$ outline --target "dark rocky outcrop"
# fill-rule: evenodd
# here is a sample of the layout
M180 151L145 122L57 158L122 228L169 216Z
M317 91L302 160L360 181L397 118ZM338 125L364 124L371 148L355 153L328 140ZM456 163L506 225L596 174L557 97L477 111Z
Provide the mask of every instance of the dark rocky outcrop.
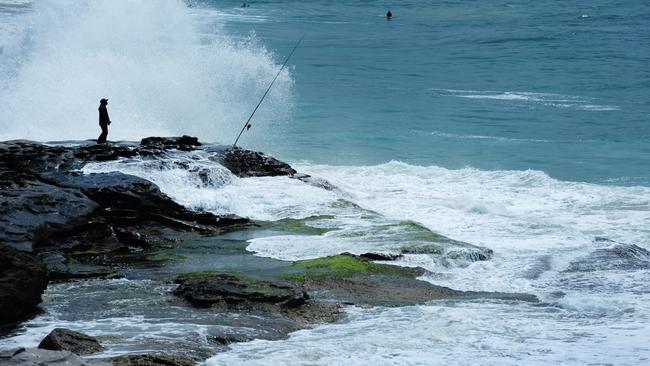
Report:
M0 244L0 324L10 323L20 319L34 312L35 308L41 301L41 296L47 285L47 275L45 267L39 260L30 254L24 253Z
M96 338L82 333L62 328L56 328L45 337L40 343L38 347L39 349L43 349L59 351L69 351L78 355L87 355L103 351L105 349L100 344Z
M148 147L162 149L175 149L183 151L192 151L197 147L202 145L198 140L198 138L185 135L179 137L150 137L142 139L140 145L144 147Z
M144 179L116 172L86 175L73 171L90 162L106 161L139 156L146 159L163 159L170 149L188 151L204 147L195 137L184 136L171 138L153 137L143 139L141 144L92 144L76 146L50 146L23 140L0 142L0 243L25 251L41 250L56 247L69 251L80 246L114 250L124 246L148 247L168 235L169 230L179 232L188 231L211 232L220 227L244 223L244 219L233 216L216 216L209 213L191 211L176 203L164 194L152 183ZM241 176L286 175L296 172L286 164L259 153L238 149L212 146L214 160L228 162L227 166L236 174Z
M120 255L151 249L158 245L169 245L194 233L204 234L216 232L227 226L243 224L249 220L231 215L218 216L207 212L192 211L176 203L151 182L141 178L116 172L84 175L76 171L88 163L134 158L163 162L173 150L190 151L205 148L195 137L183 136L170 138L151 137L142 140L141 144L85 144L70 146L52 146L24 140L0 142L0 244L34 254L43 260L51 271L53 279L112 277L119 275L113 268L122 261ZM26 263L2 268L2 277L7 279L0 288L0 308L5 309L0 316L3 322L11 321L31 311L40 300L45 272L35 257L20 257L5 250L0 260L8 263L20 258ZM237 149L237 153L229 153L232 148L211 146L211 156L218 161L229 160L236 175L287 175L294 171L287 165L262 154ZM20 301L15 306L7 301L17 295ZM14 271L21 266L32 275ZM9 283L15 279L17 285L10 288ZM24 293L15 293L20 285Z
M235 343L240 343L252 341L254 337L250 335L245 334L225 333L220 334L208 336L208 339L213 342L226 346Z
M376 261L394 261L403 257L404 256L400 254L396 254L378 253L370 252L368 253L364 253L359 255L360 258Z
M296 174L296 171L287 164L262 153L233 147L226 150L223 157L222 164L234 174L240 177L284 176L290 176Z
M265 319L264 332L255 335L254 338L273 339L282 339L289 333L316 324L334 322L340 319L339 305L335 303L316 302L310 301L301 284L295 281L281 279L267 278L262 279L238 273L223 273L207 271L184 274L178 277L175 281L180 285L173 293L184 299L194 306L199 307L210 307L218 311L241 311L258 314ZM225 333L213 335L213 341L222 344L251 340L251 334L246 335Z
M142 355L129 355L112 358L107 360L111 362L113 366L190 366L195 365L196 362L191 358L183 356L162 354L146 354Z
M202 307L209 307L215 305L219 305L231 308L255 308L262 304L275 305L282 308L294 308L305 304L309 297L300 286L288 281L276 281L260 280L239 274L201 272L188 274L178 277L175 282L180 285L173 293L183 298L195 306Z
M100 360L85 360L74 354L68 351L55 351L33 348L19 348L15 349L0 351L0 364L4 366L90 366L111 366L111 364Z
M28 171L16 171L3 167L0 162L0 242L24 251L32 251L34 242L45 239L53 232L72 228L84 222L85 218L92 214L100 206L78 190L60 187L43 181L39 176Z

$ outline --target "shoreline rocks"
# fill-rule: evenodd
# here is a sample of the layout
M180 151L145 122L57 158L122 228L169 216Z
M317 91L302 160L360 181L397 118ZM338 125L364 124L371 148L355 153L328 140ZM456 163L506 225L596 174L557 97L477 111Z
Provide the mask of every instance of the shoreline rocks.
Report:
M126 355L107 359L113 366L192 366L196 364L194 360L188 357L176 355L159 354Z
M300 283L274 278L258 278L240 273L204 271L184 274L178 277L175 281L179 285L173 294L182 298L194 307L205 308L211 308L218 311L232 311L254 313L271 318L279 318L280 322L270 323L267 327L282 335L316 324L335 322L341 319L340 304L317 302L311 301L309 296ZM225 334L212 336L214 341L222 344L252 340L249 335Z
M47 273L44 265L35 257L27 253L20 252L8 246L0 245L0 324L5 324L14 322L34 313L37 305L42 301L41 296L47 285Z
M21 262L0 271L0 309L7 309L0 316L0 324L11 322L34 310L47 283L44 268L37 257L41 258L52 274L51 279L102 278L120 276L114 270L122 255L135 251L145 251L160 245L168 245L192 235L215 233L223 228L249 223L248 219L231 215L218 215L190 210L174 201L148 180L117 172L84 175L76 171L88 163L138 157L143 159L164 160L175 150L186 151L208 148L215 159L240 176L255 176L290 175L296 172L288 165L259 153L231 147L203 146L196 137L183 136L170 138L156 137L146 138L139 144L92 144L69 146L52 146L26 140L0 141L0 247L10 247L20 251L34 253L33 257L26 257L3 249L1 260L9 261L20 258ZM23 294L9 283L12 278L26 290ZM24 300L13 307L9 302L15 295ZM21 268L35 273L31 276L20 274ZM88 262L78 263L79 257Z
M40 343L38 347L39 349L43 349L57 351L68 351L78 355L87 355L103 351L105 349L100 344L96 338L82 333L62 328L54 328Z
M367 257L376 257L368 254L361 256L345 253L338 255L286 263L274 268L272 272L254 275L237 272L207 271L186 273L176 278L175 283L180 284L173 293L193 307L210 308L217 312L233 311L254 313L264 317L281 317L289 321L294 327L278 328L286 333L316 324L336 322L341 319L340 308L344 305L396 307L423 304L433 300L490 298L504 300L537 302L536 297L527 294L460 291L441 286L437 286L417 278L427 272L421 267L405 267L375 262ZM250 341L250 335L226 334L214 336L214 342L225 345L234 342ZM395 257L377 255L382 260Z
M522 301L537 301L532 295L458 291L417 279L427 271L419 267L407 268L374 261L395 261L410 253L444 254L443 246L423 243L452 243L466 250L445 253L452 260L472 261L489 259L492 251L440 236L413 222L398 223L417 245L405 248L398 254L366 253L359 256L346 253L338 255L294 262L276 261L273 265L256 267L254 263L236 266L246 273L211 270L177 275L179 271L193 270L191 266L175 266L170 262L182 262L186 257L173 253L183 248L175 245L187 239L260 224L232 215L221 215L191 210L175 202L149 180L118 172L83 174L77 171L87 163L127 159L142 159L161 167L172 165L188 170L190 164L173 158L192 156L219 162L238 177L290 176L304 180L289 165L260 153L237 148L201 144L196 137L153 137L134 143L64 146L50 146L24 140L0 142L0 317L0 324L14 322L34 311L47 284L49 271L49 281L133 276L133 268L154 270L136 278L155 278L174 292L159 294L164 301L155 304L185 302L206 312L232 318L219 329L211 329L197 344L210 342L220 350L232 343L261 339L284 339L292 332L318 324L337 322L342 319L341 306L351 304L362 306L401 306L425 303L430 300L489 298ZM38 364L39 360L77 365L111 364L122 366L190 365L216 349L210 347L198 356L179 348L174 351L197 358L160 354L128 355L107 359L85 361L69 353L91 354L105 350L95 338L73 331L57 328L44 339L39 347L57 351L26 349L0 353L0 360L9 364ZM268 224L268 228L303 235L321 235L332 229L308 226L303 220L287 219ZM237 254L224 250L220 268L232 268L230 261L248 263L243 239ZM210 172L191 170L206 184ZM178 287L173 289L168 282L174 277ZM206 247L215 250L211 241Z
M19 348L15 349L5 350L0 351L0 363L4 366L39 366L43 365L54 366L111 366L111 364L100 360L85 360L74 354L68 351L56 351L33 348Z

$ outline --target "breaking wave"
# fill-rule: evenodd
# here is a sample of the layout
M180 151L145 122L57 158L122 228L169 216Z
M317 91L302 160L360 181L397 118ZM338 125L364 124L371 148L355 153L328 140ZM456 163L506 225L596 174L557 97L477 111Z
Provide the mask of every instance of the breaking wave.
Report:
M109 138L133 140L149 135L197 134L207 141L231 142L264 90L279 68L272 53L260 44L253 35L245 39L232 38L217 23L208 21L195 14L180 0L79 0L34 2L29 11L23 12L20 28L14 29L11 37L1 39L2 58L0 62L0 99L4 102L0 114L0 139L25 138L44 141L95 138L98 133L97 110L99 98L109 98L109 110L112 122ZM269 140L287 119L292 108L293 79L285 69L255 118L260 128L252 130L247 139Z

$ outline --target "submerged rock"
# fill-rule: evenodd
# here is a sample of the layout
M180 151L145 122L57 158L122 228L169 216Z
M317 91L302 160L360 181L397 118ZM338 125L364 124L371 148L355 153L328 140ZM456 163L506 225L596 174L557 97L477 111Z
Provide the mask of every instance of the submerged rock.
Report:
M28 315L34 313L37 305L42 301L41 296L47 285L47 273L44 265L36 258L30 254L19 252L12 248L0 244L0 325L17 321Z
M143 355L128 355L116 357L109 359L113 366L191 366L197 364L194 360L188 357L176 355L158 354L145 354Z
M567 269L567 271L574 272L586 272L604 270L621 270L644 269L650 269L650 251L636 245L620 243L608 240L607 242L614 244L606 248L601 248L597 249L588 255L584 257L572 262ZM598 240L603 242L604 240Z
M100 360L85 360L74 354L68 351L56 351L33 348L18 348L16 349L0 351L0 364L4 366L90 366L111 366L111 364Z
M38 347L40 349L63 351L69 351L78 355L87 355L103 351L104 347L100 345L97 339L82 333L62 328L56 328L45 337L40 343Z

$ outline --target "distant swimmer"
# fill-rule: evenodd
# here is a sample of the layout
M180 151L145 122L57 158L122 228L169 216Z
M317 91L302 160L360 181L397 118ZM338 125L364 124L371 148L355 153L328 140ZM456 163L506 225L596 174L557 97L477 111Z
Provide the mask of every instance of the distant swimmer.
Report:
M99 111L99 124L101 128L102 132L100 136L97 138L97 144L106 143L106 139L108 134L108 127L111 123L108 113L107 109L108 99L102 98L100 101L100 105L98 109Z
M248 3L243 3L241 6L241 8L249 7L251 5L246 4Z
M392 17L392 13L389 9L387 13L386 12L386 17L387 19L391 19Z

